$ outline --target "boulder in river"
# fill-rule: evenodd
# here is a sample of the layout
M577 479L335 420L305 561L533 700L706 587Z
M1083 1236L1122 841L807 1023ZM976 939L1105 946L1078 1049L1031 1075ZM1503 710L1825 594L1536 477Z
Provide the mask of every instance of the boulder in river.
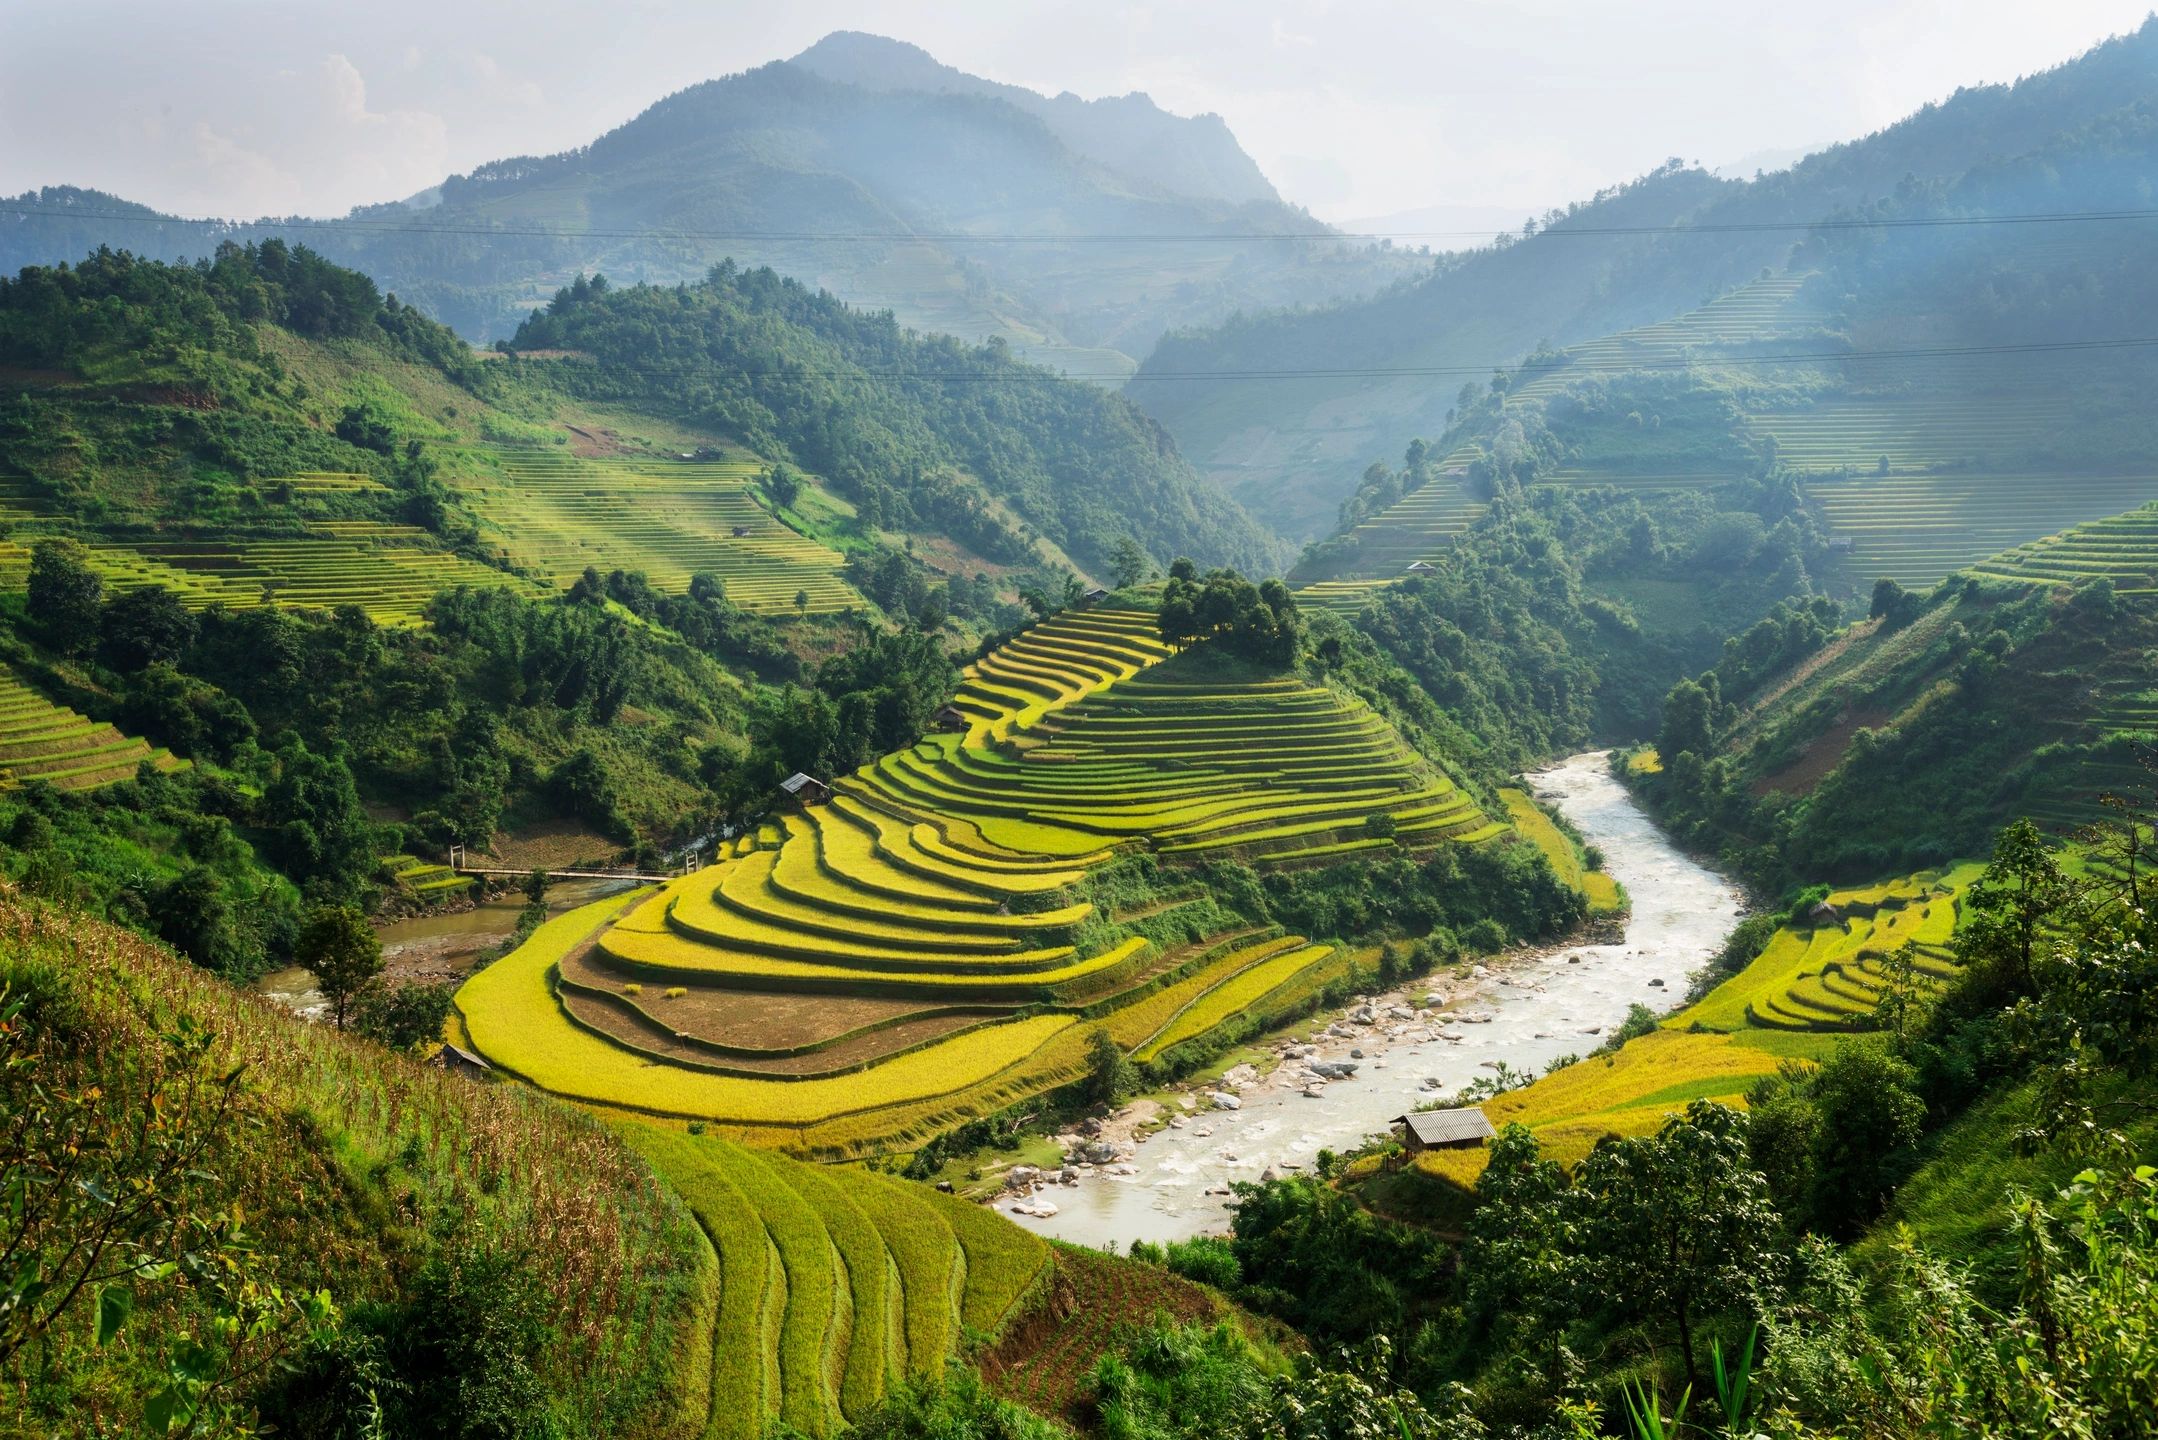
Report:
M1219 1090L1209 1092L1209 1098L1217 1109L1236 1110L1241 1109L1242 1101L1238 1096L1224 1091Z

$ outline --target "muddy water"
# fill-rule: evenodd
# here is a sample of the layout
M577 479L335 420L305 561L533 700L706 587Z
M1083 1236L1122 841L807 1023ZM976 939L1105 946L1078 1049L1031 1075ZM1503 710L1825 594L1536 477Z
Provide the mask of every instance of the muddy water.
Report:
M441 980L455 978L476 968L481 956L494 949L513 933L526 902L520 888L462 911L419 914L378 927L386 966L391 979ZM301 967L289 967L264 974L256 983L255 990L300 1015L315 1019L324 1012L325 1002L310 973ZM632 882L606 879L559 880L548 888L547 905L551 916L632 887Z
M1313 1099L1293 1085L1263 1082L1245 1089L1240 1110L1199 1109L1140 1144L1130 1157L1134 1175L1088 1174L1075 1186L1051 1185L1035 1196L1059 1207L1050 1218L1013 1217L1048 1234L1088 1245L1177 1238L1227 1228L1227 1197L1206 1193L1238 1180L1257 1180L1269 1168L1309 1167L1320 1148L1350 1149L1415 1104L1463 1087L1499 1062L1516 1070L1540 1072L1556 1058L1590 1051L1635 1002L1662 1011L1679 1004L1691 973L1717 951L1740 917L1742 897L1734 885L1679 853L1609 773L1605 754L1580 754L1528 780L1604 852L1606 870L1626 887L1633 906L1623 942L1578 946L1491 966L1485 978L1440 976L1409 990L1452 992L1447 1008L1478 1023L1407 1027L1418 1035L1438 1027L1447 1038L1389 1040L1372 1030L1342 1039L1317 1038L1320 1060L1348 1060L1353 1045L1366 1053L1355 1078L1325 1085Z

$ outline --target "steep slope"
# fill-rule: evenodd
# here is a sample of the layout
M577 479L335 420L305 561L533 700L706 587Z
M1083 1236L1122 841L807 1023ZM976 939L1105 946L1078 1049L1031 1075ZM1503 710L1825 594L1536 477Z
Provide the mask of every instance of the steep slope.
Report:
M1142 102L1062 103L924 74L925 90L844 83L784 61L686 89L576 151L505 158L443 181L422 211L401 202L362 208L341 221L198 226L147 220L92 193L61 189L15 199L0 247L0 267L57 262L104 243L161 258L207 254L220 239L301 239L475 339L505 337L532 307L581 272L659 284L695 279L721 259L772 267L860 304L893 309L906 326L1007 343L1082 374L1117 379L1171 326L1208 323L1245 308L1307 302L1366 292L1403 272L1401 257L1320 237L1252 243L1250 233L1308 238L1324 227L1251 185L1257 174L1217 122L1175 121ZM1164 183L1188 172L1208 189L1191 196Z
M2148 97L2158 66L2158 27L2149 25L2061 67L2009 85L1968 89L1877 134L1813 155L1789 170L1744 183L1672 167L1545 218L1534 237L1446 261L1427 280L1331 310L1240 320L1211 332L1170 337L1132 381L1132 393L1176 433L1187 453L1262 516L1301 538L1320 534L1369 455L1397 453L1413 434L1439 434L1463 381L1484 378L1475 367L1514 363L1544 342L1564 346L1662 320L1770 272L1808 269L1823 245L1865 250L1884 232L1808 231L1832 219L2132 210L2144 205L2136 166L2055 168L2072 153L2101 154L2148 126ZM2048 236L2047 268L2061 272L2075 248L2107 232L2106 224L2024 227ZM1857 326L1848 341L1868 348L1938 344L1931 332ZM1943 249L1909 244L1901 250L1942 270ZM1249 382L1218 376L1255 370L1290 372L1292 378ZM1985 228L1944 233L1993 237Z
M768 271L742 272L723 264L697 286L570 288L518 329L516 348L575 354L554 366L564 381L600 400L669 413L684 423L721 431L767 454L783 454L829 478L858 509L900 529L937 529L1006 564L1025 560L1037 534L1102 574L1118 541L1130 538L1163 562L1181 554L1262 573L1271 571L1280 549L1253 521L1184 463L1167 436L1129 402L1013 359L1004 347L914 335L887 313L862 312ZM1019 535L999 518L1001 506L1023 521Z
M1770 846L1776 865L1802 876L1859 876L1978 853L1999 826L2019 815L2066 835L2109 814L2108 793L2140 802L2152 792L2151 758L2158 731L2147 657L2158 647L2149 576L2158 565L2148 510L2078 528L2052 540L2012 551L1950 579L1925 597L1885 588L1872 617L1833 638L1793 666L1770 672L1755 684L1718 686L1686 746L1638 784L1673 824L1719 849ZM1682 745L1667 720L1664 750Z

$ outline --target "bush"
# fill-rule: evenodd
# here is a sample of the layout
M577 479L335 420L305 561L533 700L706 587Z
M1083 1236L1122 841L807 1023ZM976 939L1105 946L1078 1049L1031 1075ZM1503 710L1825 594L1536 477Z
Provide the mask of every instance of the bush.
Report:
M373 986L362 993L358 1002L354 1025L360 1033L392 1050L413 1050L441 1038L456 987L447 983L429 985Z

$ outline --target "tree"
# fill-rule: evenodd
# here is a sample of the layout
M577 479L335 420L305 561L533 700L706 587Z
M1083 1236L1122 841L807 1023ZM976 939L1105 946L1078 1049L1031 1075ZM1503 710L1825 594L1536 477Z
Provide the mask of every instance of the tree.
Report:
M453 1001L455 987L447 983L430 985L412 984L397 986L369 983L359 995L353 1023L359 1033L392 1050L408 1051L440 1039Z
M1569 1199L1584 1240L1582 1255L1600 1289L1619 1310L1664 1321L1678 1342L1689 1383L1700 1388L1693 1334L1697 1323L1741 1304L1775 1274L1780 1218L1769 1200L1765 1178L1750 1166L1742 1115L1728 1107L1697 1099L1652 1136L1605 1140L1583 1161Z
M1492 1140L1487 1166L1476 1182L1477 1207L1470 1217L1463 1267L1469 1312L1485 1325L1538 1341L1543 1358L1556 1372L1564 1332L1577 1311L1573 1254L1578 1244L1575 1221L1562 1199L1568 1183L1563 1167L1541 1156L1539 1143L1528 1128L1511 1122Z
M1130 587L1144 581L1152 562L1134 538L1126 535L1118 541L1112 550L1110 558L1110 568L1116 584L1120 589Z
M764 487L776 506L783 508L793 507L800 495L803 486L799 476L785 465L775 465L768 470L763 478Z
M330 1005L338 1029L343 1030L349 1006L383 970L380 940L357 907L348 905L320 906L310 913L301 930L295 953L296 961L312 973Z
M2057 864L2046 841L2031 821L2023 818L2001 830L1986 869L1964 899L1969 916L1955 941L1958 957L1983 988L1988 999L2007 1000L2037 992L2036 953L2044 927L2074 901L2077 889Z
M121 595L104 605L99 628L106 656L116 669L132 673L153 664L177 662L195 637L198 623L172 590L153 584Z
M64 539L42 540L33 547L26 597L28 615L42 627L49 643L64 656L84 655L97 641L100 629L103 580L88 564L88 552L75 541Z
M1715 697L1702 685L1693 679L1681 679L1666 695L1657 742L1658 752L1667 765L1678 755L1689 752L1707 759L1714 749L1713 724Z
M1137 1090L1137 1075L1123 1051L1105 1029L1096 1028L1089 1037L1088 1070L1083 1086L1084 1097L1089 1105L1116 1106Z
M1838 1047L1809 1078L1808 1088L1818 1120L1811 1137L1811 1217L1823 1231L1838 1238L1851 1238L1878 1216L1889 1194L1903 1176L1907 1158L1921 1136L1926 1110L1916 1090L1917 1076L1912 1067L1876 1043L1854 1042Z

